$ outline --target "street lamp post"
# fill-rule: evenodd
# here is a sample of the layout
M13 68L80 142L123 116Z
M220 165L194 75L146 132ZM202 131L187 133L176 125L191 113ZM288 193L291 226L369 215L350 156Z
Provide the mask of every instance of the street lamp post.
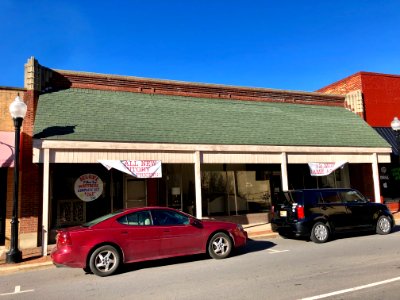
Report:
M395 116L391 123L391 127L393 130L395 134L396 140L396 144L399 158L400 156L400 120L396 117Z
M19 179L19 166L20 130L22 123L27 111L27 107L25 103L20 99L19 94L9 107L12 118L13 118L15 130L15 142L14 165L14 178L13 201L13 206L11 224L11 237L10 250L6 254L6 263L16 263L22 261L22 253L18 247L18 201Z

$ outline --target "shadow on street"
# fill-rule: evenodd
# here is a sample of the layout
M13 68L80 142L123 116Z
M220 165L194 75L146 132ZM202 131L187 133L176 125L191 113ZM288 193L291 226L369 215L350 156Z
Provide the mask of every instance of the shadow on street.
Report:
M141 262L126 264L120 267L119 274L138 270L143 269L155 268L168 265L189 263L199 261L212 259L206 254L197 254L199 255L194 255L178 257L156 260ZM262 251L273 247L277 244L264 240L255 240L249 239L246 247L239 249L235 249L231 255L231 257L239 256L244 255L248 253ZM230 259L229 257L225 259Z
M340 239L343 239L357 237L375 235L379 235L374 231L376 230L365 230L367 231L353 232L347 232L335 233L335 234L331 236L330 240L332 241ZM392 230L391 234L398 232L400 232L400 227L399 225L395 225Z

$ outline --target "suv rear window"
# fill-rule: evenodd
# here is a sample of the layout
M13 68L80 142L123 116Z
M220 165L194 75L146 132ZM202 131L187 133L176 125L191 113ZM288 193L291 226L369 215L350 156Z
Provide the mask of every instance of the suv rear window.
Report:
M276 202L278 204L291 205L294 203L304 204L303 203L304 193L301 191L290 191L286 192L283 192L278 194L278 198Z

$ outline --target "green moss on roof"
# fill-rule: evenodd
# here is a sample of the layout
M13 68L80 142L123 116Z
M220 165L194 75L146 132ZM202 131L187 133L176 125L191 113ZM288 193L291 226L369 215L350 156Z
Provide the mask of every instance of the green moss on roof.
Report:
M69 89L41 95L39 99L34 131L36 138L56 140L105 141L163 143L208 144L255 145L332 146L367 147L390 147L382 138L358 116L344 108L337 107L244 101L143 94L135 93L77 89Z

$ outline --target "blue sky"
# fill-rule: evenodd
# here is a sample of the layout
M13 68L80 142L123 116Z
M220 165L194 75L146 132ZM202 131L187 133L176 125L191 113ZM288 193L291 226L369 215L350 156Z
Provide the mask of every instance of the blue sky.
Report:
M313 91L359 71L400 74L400 0L379 1L373 0L358 1L346 0L324 1L255 0L249 1L229 0L170 0L166 1L136 0L125 1L53 0L0 0L0 86L23 87L23 66L29 57L35 56L42 65L55 69L80 71L175 80L291 90Z

